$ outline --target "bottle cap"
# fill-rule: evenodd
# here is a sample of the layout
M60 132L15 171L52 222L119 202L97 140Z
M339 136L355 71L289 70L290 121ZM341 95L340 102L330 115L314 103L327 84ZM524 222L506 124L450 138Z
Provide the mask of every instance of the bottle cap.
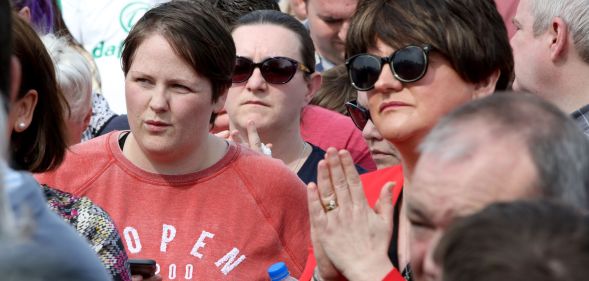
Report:
M268 272L269 276L272 281L277 281L289 276L289 272L287 267L285 263L283 262L279 262L272 265L268 268Z

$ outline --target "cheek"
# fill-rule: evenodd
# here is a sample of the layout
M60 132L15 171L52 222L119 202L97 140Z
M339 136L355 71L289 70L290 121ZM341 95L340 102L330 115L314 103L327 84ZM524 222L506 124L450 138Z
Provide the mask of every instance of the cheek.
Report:
M409 245L410 253L410 263L413 269L418 272L422 272L423 263L426 255L428 242L427 240L421 240L416 238L413 232L411 233L410 246Z
M137 85L131 84L126 84L125 87L125 94L126 104L127 110L131 113L138 109L137 108L141 106L141 104L145 103L147 99L146 95L141 90Z
M241 87L233 87L229 89L225 102L224 107L228 112L233 111L237 108L237 104L239 103L239 98L241 91Z

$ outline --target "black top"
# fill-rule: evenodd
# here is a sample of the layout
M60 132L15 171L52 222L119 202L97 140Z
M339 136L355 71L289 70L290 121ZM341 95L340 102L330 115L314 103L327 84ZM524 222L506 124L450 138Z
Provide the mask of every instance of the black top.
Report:
M388 252L388 256L395 268L400 269L398 254L399 224L400 213L402 202L402 196L403 192L402 190L395 204L393 218L393 230L392 237ZM409 263L401 272L401 273L405 280L412 281L412 275Z
M323 160L326 152L320 148L314 145L309 143L312 147L312 151L311 153L299 170L297 174L302 181L306 184L313 182L317 183L317 166L320 160ZM365 169L357 165L355 165L359 174L367 173Z

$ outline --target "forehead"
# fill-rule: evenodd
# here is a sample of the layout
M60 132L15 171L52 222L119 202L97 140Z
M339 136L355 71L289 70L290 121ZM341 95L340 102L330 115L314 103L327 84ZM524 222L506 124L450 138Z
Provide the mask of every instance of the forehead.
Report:
M391 53L395 51L395 49L390 46L381 40L382 39L376 38L376 43L373 47L369 47L367 50L368 53L380 56L387 56L391 54Z
M271 24L254 24L241 26L234 30L232 34L236 47L237 56L255 57L263 58L277 56L284 56L299 60L301 59L300 51L301 45L298 34L284 27Z
M520 21L527 19L532 17L531 11L533 3L529 0L520 0L517 6L516 12L514 16L514 19Z
M504 150L508 147L498 144L497 148L487 147L476 152L476 156L457 163L445 163L431 155L422 155L415 170L412 184L407 193L407 203L410 211L417 210L438 225L445 225L456 218L474 213L493 202L513 200L534 197L536 192L533 188L533 184L537 178L535 167L528 153L520 146L511 146L511 154L507 157Z
M307 5L310 5L308 10L312 13L318 14L320 16L328 16L342 18L347 18L351 17L357 6L358 0L308 0Z

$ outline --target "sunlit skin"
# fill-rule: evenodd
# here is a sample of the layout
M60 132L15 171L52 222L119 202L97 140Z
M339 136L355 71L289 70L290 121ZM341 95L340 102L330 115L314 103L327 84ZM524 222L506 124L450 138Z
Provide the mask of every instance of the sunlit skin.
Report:
M368 106L373 122L382 136L394 145L401 153L406 168L405 172L411 172L418 155L416 149L419 143L437 122L443 116L460 105L479 97L490 94L495 88L489 89L479 87L475 84L464 81L452 67L448 61L434 51L429 54L429 62L428 69L422 79L411 83L402 83L396 79L388 65L383 68L379 78L375 84L373 89L367 92ZM378 39L375 49L369 49L369 53L379 56L389 56L395 50Z
M516 29L516 31L510 41L513 50L515 79L513 83L513 89L535 93L546 92L541 90L552 78L553 72L547 71L546 66L551 64L549 49L542 47L549 38L544 35L535 36L533 30L534 19L532 14L529 0L521 0L518 5L517 11L512 21Z
M344 58L345 48L344 44L349 26L350 19L356 8L358 0L308 0L306 4L307 12L307 18L311 36L315 45L317 52L334 64L340 64L344 62Z
M276 84L268 83L263 77L259 68L255 68L249 80L239 83L233 83L230 89L225 106L229 117L231 130L238 130L243 139L249 139L248 126L250 122L254 123L262 143L272 143L272 156L281 160L294 170L298 170L303 162L311 152L310 146L306 145L300 133L300 115L304 106L308 104L321 82L321 78L318 73L308 74L299 69L295 73L292 79L284 84ZM272 24L254 24L237 27L232 34L235 43L237 55L251 60L257 63L271 57L286 57L302 63L301 44L296 34L287 28ZM258 36L250 36L254 33Z
M247 81L240 83L234 83L230 89L225 107L230 114L232 123L241 128L245 128L249 120L254 120L260 133L271 130L281 130L286 127L292 130L299 127L301 109L308 103L309 96L303 71L297 71L294 77L287 84L275 84L267 83L262 76L259 68L256 68L251 76ZM267 24L258 24L238 27L232 34L235 42L237 55L248 58L255 62L259 62L269 57L288 57L300 62L302 60L299 50L301 45L293 31L279 26ZM258 34L253 38L251 34Z
M183 174L197 171L213 164L222 156L224 141L209 135L209 122L212 112L222 107L225 95L221 96L216 102L212 102L212 93L210 81L197 73L191 66L175 53L164 37L155 33L146 38L136 51L129 71L125 79L126 100L131 133L127 139L123 152L133 163L147 171L168 174Z

